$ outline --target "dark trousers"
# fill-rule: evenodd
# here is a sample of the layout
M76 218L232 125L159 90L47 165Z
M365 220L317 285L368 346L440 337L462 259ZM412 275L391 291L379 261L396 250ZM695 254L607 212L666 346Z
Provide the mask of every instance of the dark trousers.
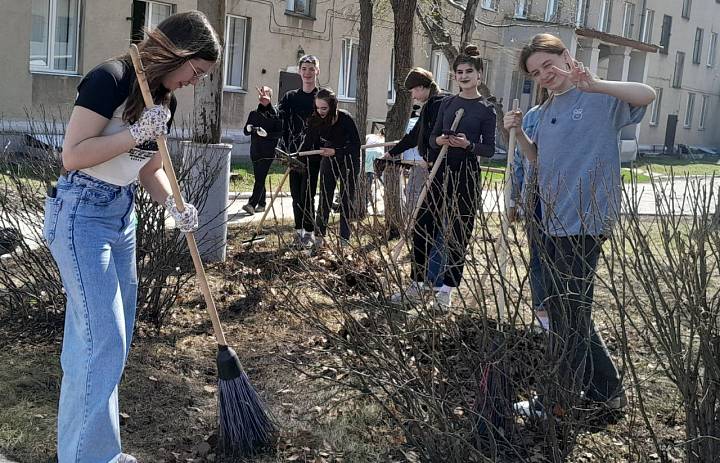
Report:
M314 157L304 159L306 169L302 173L294 170L290 172L289 179L295 225L295 229L303 229L308 232L314 231L314 224L315 208L314 199L317 192L318 178L320 167L320 160Z
M253 166L254 182L252 194L247 203L254 207L260 206L264 207L266 204L266 190L265 183L268 173L273 161L273 158L261 158L253 160Z
M413 232L413 248L412 279L419 282L424 281L427 274L428 257L433 247L438 244L434 242L436 236L443 235L445 241L444 246L447 251L447 260L443 275L443 284L456 288L462 279L466 250L473 230L477 203L479 166L475 158L466 160L448 160L441 165L419 212ZM446 233L438 233L439 228L447 224Z
M340 236L346 240L350 238L351 232L349 221L355 217L355 198L360 168L359 158L354 159L348 155L323 157L320 169L320 180L321 186L319 208L316 221L317 231L320 236L325 236L335 190L338 180L340 181Z
M612 360L605 344L595 327L592 318L592 308L595 271L601 249L600 237L586 235L559 237L545 235L541 251L541 259L543 266L543 278L547 294L546 305L550 320L550 348L552 358L560 361L559 372L559 383L562 389L574 395L584 392L590 400L603 401L612 398L621 391L622 387L618 371Z

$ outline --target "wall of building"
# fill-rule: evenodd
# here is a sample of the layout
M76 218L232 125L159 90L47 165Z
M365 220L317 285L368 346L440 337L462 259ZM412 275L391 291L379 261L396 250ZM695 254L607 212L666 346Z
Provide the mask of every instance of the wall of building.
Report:
M0 0L0 40L3 45L0 48L0 83L0 119L12 119L25 116L25 108L31 107L32 87L28 64L28 58L30 51L30 35L31 13L29 2L19 2L15 0Z

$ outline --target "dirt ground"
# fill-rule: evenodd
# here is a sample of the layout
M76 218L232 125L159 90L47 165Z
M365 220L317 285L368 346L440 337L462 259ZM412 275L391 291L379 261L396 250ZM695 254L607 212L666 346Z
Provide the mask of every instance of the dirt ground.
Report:
M312 380L297 365L323 364L330 353L322 338L289 310L288 303L279 292L301 258L291 253L271 239L245 252L240 241L248 237L247 230L234 228L231 232L227 261L209 270L210 283L230 345L238 352L246 372L282 428L274 448L247 461L263 463L291 461L306 462L416 462L419 457L405 441L403 434L374 402L352 396L331 382ZM195 288L191 288L180 298L171 319L158 334L148 325L139 324L120 391L121 431L125 450L144 462L218 462L214 448L217 418L215 357L216 347L202 299ZM0 451L20 463L49 463L55 461L55 423L61 373L59 363L61 332L40 321L20 320L0 324ZM632 406L619 422L582 434L573 462L592 462L656 461L649 437L637 408ZM631 354L642 368L638 373L646 394L648 418L656 426L657 437L672 447L682 438L683 419L678 399L650 359L648 347L631 338ZM611 303L601 293L597 295L599 325L604 318L614 317ZM618 338L608 329L603 332L612 354L619 356ZM626 385L633 400L631 379L626 376Z

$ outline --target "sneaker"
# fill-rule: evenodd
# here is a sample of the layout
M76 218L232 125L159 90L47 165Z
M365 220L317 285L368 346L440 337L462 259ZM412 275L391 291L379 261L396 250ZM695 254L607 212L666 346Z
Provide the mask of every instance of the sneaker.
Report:
M412 282L405 291L401 291L394 294L390 297L390 302L395 304L410 303L419 303L423 301L424 285L420 284L422 283Z
M546 420L547 416L543 404L537 397L533 397L530 401L520 401L513 404L513 408L516 415L522 418L542 420Z
M254 215L255 211L255 209L252 205L248 204L242 206L242 210L246 212L249 215Z
M622 410L628 405L628 401L627 396L624 390L623 390L612 398L606 401L602 402L597 402L601 407L608 411L617 412Z
M549 319L547 311L540 309L536 309L534 313L536 322L539 329L545 332L549 331Z
M294 249L301 249L302 247L302 242L303 238L300 234L296 233L294 233L294 234L291 245L290 246Z
M451 310L452 306L452 293L444 291L436 291L434 294L433 309L437 310L441 312L447 312Z
M117 463L137 463L138 461L136 458L128 454L122 453L121 453L117 461Z
M254 210L256 213L260 213L265 211L266 206L264 205L258 205L258 206L254 208Z

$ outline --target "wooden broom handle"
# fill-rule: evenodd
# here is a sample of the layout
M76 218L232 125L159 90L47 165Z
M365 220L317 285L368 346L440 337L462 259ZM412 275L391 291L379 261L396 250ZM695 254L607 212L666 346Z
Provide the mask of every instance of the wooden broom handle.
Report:
M207 311L211 319L216 340L220 346L227 346L225 337L208 283L207 278L193 232L185 234L203 296L205 300ZM186 208L168 150L166 136L161 134L157 139L158 147L162 157L163 167L169 181L177 209L181 212ZM136 45L132 44L129 51L146 108L150 108L155 105L146 78L139 51Z
M449 148L449 145L443 145L439 154L425 182L415 205L413 211L409 224L412 227L408 233L412 232L412 228L414 228L417 217L437 172L443 161ZM391 258L393 262L396 262L403 247L407 240L406 236L402 236L391 252ZM454 119L450 130L455 131L464 113L464 109L461 108L456 111Z

